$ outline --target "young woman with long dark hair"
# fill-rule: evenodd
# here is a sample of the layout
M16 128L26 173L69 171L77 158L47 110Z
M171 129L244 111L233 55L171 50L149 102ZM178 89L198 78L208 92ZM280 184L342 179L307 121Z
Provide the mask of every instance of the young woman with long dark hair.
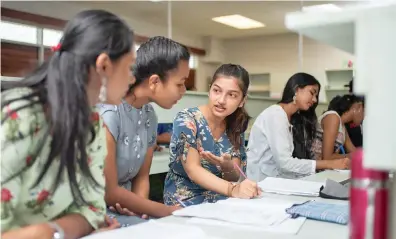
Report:
M246 157L244 143L244 134L250 118L244 108L249 84L249 74L242 66L230 64L226 64L219 67L215 73L210 87L208 104L202 106L186 109L178 113L174 121L170 147L170 169L165 180L164 193L164 202L168 205L177 205L181 199L186 206L208 202L214 202L227 197L250 198L255 197L260 193L256 183L246 179L240 183L236 183L240 178L239 166L244 171L246 164Z
M101 105L100 110L107 129L107 141L108 153L105 170L106 182L106 201L111 210L107 211L110 217L115 217L124 227L146 221L138 216L165 217L180 207L172 207L149 200L149 174L157 138L157 117L150 103L155 103L164 109L170 109L184 94L186 89L184 84L189 75L189 61L190 55L186 47L170 39L163 37L153 37L139 47L133 72L136 79L135 83L131 85L127 95L120 105Z
M349 157L349 155L345 155L345 153L351 153L355 151L355 147L350 138L345 128L345 124L353 123L357 125L361 125L364 116L362 98L352 95L345 95L343 96L337 96L332 99L329 104L328 109L319 119L312 149L315 154L315 159L318 160L335 159ZM339 150L345 146L346 151Z
M296 73L287 82L280 102L265 109L256 119L251 130L248 146L247 175L249 179L260 181L268 177L298 178L315 173L317 169L344 169L348 167L349 159L327 160L315 161L311 148L316 130L317 117L315 111L317 106L320 89L320 84L313 76L306 73Z
M79 238L90 233L104 223L106 210L103 172L104 160L106 156L106 141L104 128L99 116L93 108L98 102L118 104L127 91L128 85L132 82L131 71L134 56L133 51L133 33L121 19L111 13L100 10L89 10L81 12L68 22L59 45L54 48L54 54L34 72L20 81L2 82L1 105L2 109L1 160L1 222L2 238L6 239L25 238L23 239Z

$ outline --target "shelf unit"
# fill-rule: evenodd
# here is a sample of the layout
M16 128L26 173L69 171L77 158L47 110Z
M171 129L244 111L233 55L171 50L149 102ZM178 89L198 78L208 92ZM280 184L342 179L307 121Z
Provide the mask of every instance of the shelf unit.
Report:
M251 96L269 97L270 95L270 77L271 77L270 73L258 73L256 74L250 74L250 85L248 90L248 94Z
M325 90L326 94L326 98L327 102L330 102L335 96L340 95L348 94L349 92L349 87L345 86L352 80L353 76L353 69L329 69L325 71L326 75L327 83Z

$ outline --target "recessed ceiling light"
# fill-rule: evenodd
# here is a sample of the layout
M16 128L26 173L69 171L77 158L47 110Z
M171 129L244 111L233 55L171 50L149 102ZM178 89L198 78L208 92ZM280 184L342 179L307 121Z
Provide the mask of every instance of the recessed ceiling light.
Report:
M236 14L234 15L223 16L212 18L213 21L220 23L239 29L249 29L265 27L265 24L262 23L246 17Z
M303 7L302 10L302 11L306 12L323 11L339 11L342 9L338 6L333 4L322 4L320 5L316 5Z

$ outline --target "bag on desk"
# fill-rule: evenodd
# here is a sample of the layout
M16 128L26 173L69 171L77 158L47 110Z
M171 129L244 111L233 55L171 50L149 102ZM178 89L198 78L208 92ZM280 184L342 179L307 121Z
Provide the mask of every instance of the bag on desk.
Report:
M319 196L323 198L341 200L348 200L349 198L349 188L335 181L327 179L324 187L322 186L319 193Z
M345 225L349 222L349 209L348 205L341 205L325 203L313 201L309 201L302 204L295 205L290 208L286 209L286 212L292 216L292 218L296 218L300 216L305 217L308 219L312 219L322 221L335 223Z

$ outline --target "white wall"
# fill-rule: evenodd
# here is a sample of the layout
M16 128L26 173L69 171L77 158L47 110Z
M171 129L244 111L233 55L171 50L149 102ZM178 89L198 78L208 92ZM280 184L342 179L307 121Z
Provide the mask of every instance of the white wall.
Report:
M240 64L246 68L251 73L271 73L271 82L270 86L272 94L276 95L281 93L286 82L291 75L299 71L298 64L298 35L294 34L281 34L272 36L247 38L224 41L226 60L229 62ZM323 86L326 85L326 80L325 69L341 69L346 67L342 64L346 61L355 59L353 56L337 49L317 42L307 38L303 38L303 67L302 71L312 74L320 81ZM322 101L325 99L325 92L322 90L320 97Z

